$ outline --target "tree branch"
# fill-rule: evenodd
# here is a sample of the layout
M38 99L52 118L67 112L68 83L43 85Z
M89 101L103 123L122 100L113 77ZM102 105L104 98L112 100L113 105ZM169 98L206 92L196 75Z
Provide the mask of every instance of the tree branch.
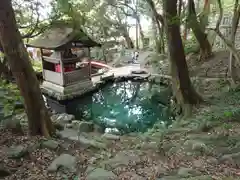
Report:
M153 12L155 17L156 17L156 20L161 21L159 22L163 25L161 26L164 26L164 20L163 16L156 11L156 8L154 2L151 0L146 0L146 1L149 5Z

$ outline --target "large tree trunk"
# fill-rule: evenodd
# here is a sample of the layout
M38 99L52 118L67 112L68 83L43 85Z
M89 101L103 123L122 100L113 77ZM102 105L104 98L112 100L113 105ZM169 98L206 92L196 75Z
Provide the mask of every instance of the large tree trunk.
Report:
M233 45L234 47L235 45L235 38L237 30L237 28L239 23L240 13L240 9L239 0L235 0L234 11L234 12L232 20L232 27L231 38L230 40ZM239 68L239 66L236 62L235 58L233 56L232 52L230 52L229 67L229 71L234 84L237 84L238 80L239 82L239 77L237 73L238 68L236 68L237 64Z
M13 10L12 5L10 0L1 0L0 7L0 41L3 47L4 52L6 56L13 74L16 79L17 84L24 99L25 110L28 116L29 130L31 135L43 135L47 137L54 133L54 129L49 116L42 97L38 81L30 62L30 60L25 47L24 46L20 33L16 25L16 21Z
M177 23L176 21L177 14L177 0L168 0L164 2L164 7L166 22L167 22L166 29L167 34L168 46L169 53L171 66L172 84L173 92L176 98L178 103L181 107L183 111L184 115L188 116L191 112L191 108L193 104L197 104L198 103L202 100L200 96L197 94L192 85L190 79L188 71L188 69L185 57L184 50L180 33L180 28L179 23L180 25L179 19ZM173 24L173 19L176 20Z
M201 60L205 60L209 57L211 56L212 52L212 48L207 38L207 36L203 30L202 29L200 24L197 19L195 8L195 5L193 0L189 0L188 9L189 10L188 13L189 13L188 18L189 27L191 28L200 46L200 58Z

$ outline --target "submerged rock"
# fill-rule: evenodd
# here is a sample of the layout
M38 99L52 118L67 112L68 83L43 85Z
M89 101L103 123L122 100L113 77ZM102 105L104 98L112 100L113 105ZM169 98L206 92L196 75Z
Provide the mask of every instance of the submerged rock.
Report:
M76 170L77 160L76 162L76 157L73 156L68 154L62 154L54 160L50 165L47 170L50 172L56 172L60 167L64 169L68 170L72 172L75 172Z

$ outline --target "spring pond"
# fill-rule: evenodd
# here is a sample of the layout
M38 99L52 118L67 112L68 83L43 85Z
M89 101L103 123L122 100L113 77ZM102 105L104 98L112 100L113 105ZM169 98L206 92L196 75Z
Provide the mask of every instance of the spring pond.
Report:
M158 122L164 126L170 125L172 120L169 113L168 103L171 93L172 92L168 88L157 85L151 84L147 82L138 82L128 81L126 82L120 82L110 83L93 93L85 96L81 98L65 103L67 113L75 115L76 119L82 119L91 121L106 128L111 131L117 131L123 134L133 132L142 132L146 131L150 128L152 128L155 123Z

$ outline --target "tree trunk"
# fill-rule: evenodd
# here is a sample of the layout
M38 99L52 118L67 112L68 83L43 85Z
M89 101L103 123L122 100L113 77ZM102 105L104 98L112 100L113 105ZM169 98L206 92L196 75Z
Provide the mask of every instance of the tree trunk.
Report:
M140 18L137 14L136 16L136 19L138 24L140 36L142 43L143 46L141 47L145 48L145 37L143 31L142 26L140 22Z
M239 23L240 13L240 9L239 0L235 0L234 11L233 17L232 20L232 28L231 37L230 41L232 42L233 46L235 46L235 38L237 30L238 25ZM232 52L230 52L229 67L229 71L234 84L237 84L237 81L239 81L239 78L237 74L237 70L236 66L237 64L235 58L233 56Z
M203 10L200 15L200 25L202 29L203 32L205 32L206 27L207 27L209 19L208 21L208 19L210 11L210 1L208 0L204 0L204 6Z
M165 51L164 36L164 20L162 16L163 15L160 15L157 11L154 3L153 0L146 0L152 11L153 15L153 20L156 22L158 30L159 36L160 37L156 38L157 41L156 42L157 52L162 53L166 52ZM161 22L161 26L160 24Z
M159 39L160 39L159 35L157 35L158 33L157 27L156 24L157 24L156 20L154 16L152 16L152 24L151 22L152 28L152 37L155 39L153 39L155 43L154 46L155 44L155 48L156 52L161 53L161 44ZM160 25L159 26L160 28Z
M200 46L200 60L204 60L203 61L210 57L212 53L212 48L207 38L207 36L203 30L202 29L200 24L197 19L195 8L195 5L193 0L189 0L188 8L189 8L188 14L189 12L188 19L189 27L191 28Z
M178 5L178 16L180 17L182 13L183 0L179 0Z
M187 19L185 19L183 26L184 25L183 29L184 27L183 32L183 39L184 45L187 39L189 29ZM186 18L187 16L188 12L187 11L187 2L185 5L185 3L181 6L183 6L183 10L182 15L183 13Z
M13 10L12 5L10 0L1 0L0 7L0 41L3 47L4 52L6 56L11 69L15 78L21 94L24 99L25 110L28 116L29 130L31 135L43 135L48 137L54 133L54 129L49 116L42 97L38 81L30 62L30 60L25 47L24 46L20 33L16 25L16 21Z
M198 103L202 100L200 96L197 94L192 85L190 79L187 65L185 57L184 50L180 33L180 25L179 27L180 22L179 21L174 23L172 22L173 18L175 21L177 16L177 0L166 0L164 6L165 16L167 24L166 27L167 37L168 43L169 57L171 65L172 85L174 95L176 98L178 103L181 107L183 111L184 115L188 116L191 112L191 108L193 104L197 104Z
M129 49L133 49L134 48L134 44L128 33L129 32L125 32L123 35L124 38L126 42L128 50Z

